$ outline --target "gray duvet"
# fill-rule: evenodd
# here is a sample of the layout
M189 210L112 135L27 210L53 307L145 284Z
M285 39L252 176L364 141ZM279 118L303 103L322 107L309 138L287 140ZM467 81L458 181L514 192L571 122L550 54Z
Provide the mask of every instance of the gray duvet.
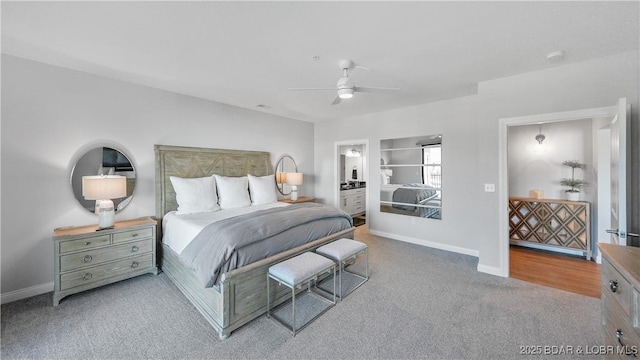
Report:
M212 287L217 283L221 275L226 272L331 234L352 227L352 219L345 211L316 203L301 203L289 206L264 210L219 221L206 226L183 251L180 256L183 262L196 273L203 286Z

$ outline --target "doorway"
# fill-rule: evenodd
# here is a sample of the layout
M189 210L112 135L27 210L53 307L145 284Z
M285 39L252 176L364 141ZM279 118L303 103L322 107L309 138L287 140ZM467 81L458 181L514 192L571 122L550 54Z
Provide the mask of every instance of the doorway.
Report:
M508 204L510 191L509 186L508 145L508 141L509 127L525 125L535 125L557 123L585 119L607 119L601 121L606 121L610 120L615 116L620 113L619 109L626 109L625 100L621 99L617 106L590 109L557 113L545 114L512 118L500 119L499 136L499 166L500 180L498 192L500 204ZM508 277L510 274L509 264L510 256L509 213L508 206L500 207L499 213L500 233L500 266L497 275ZM597 233L597 222L588 222L595 228L592 233L595 237ZM592 243L595 244L597 240L593 239ZM598 178L593 178L596 183Z
M350 140L350 141L335 142L335 174L334 179L335 203L337 207L348 213L353 218L354 226L362 226L367 224L368 186L368 159L369 147L368 140Z

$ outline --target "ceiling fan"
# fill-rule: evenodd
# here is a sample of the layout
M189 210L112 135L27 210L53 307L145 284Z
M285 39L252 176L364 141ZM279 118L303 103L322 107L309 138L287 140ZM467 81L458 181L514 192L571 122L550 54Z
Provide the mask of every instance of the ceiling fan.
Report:
M337 91L337 95L331 104L332 105L338 104L344 99L348 99L353 97L355 92L367 92L371 93L376 92L383 92L401 90L398 88L372 87L362 87L356 86L350 83L350 75L354 72L356 68L360 68L367 69L367 68L354 64L351 60L339 60L339 67L343 72L343 76L338 79L337 84L335 88L290 88L291 91L322 90L328 90Z

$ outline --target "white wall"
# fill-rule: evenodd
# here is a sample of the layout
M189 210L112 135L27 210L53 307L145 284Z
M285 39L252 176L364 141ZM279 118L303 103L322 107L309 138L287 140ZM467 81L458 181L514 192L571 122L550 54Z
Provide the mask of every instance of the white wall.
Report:
M540 146L534 137L539 134L539 125L514 126L509 128L508 135L509 196L530 197L530 191L535 189L542 190L546 199L566 199L565 192L568 188L559 184L562 178L571 178L571 169L561 163L566 160L577 160L587 165L586 171L576 169L575 179L582 179L593 185L592 128L592 119L544 124L541 132L547 137ZM593 202L595 189L589 185L585 185L581 193L581 200Z
M273 163L283 153L291 154L305 177L305 184L300 189L301 195L313 196L314 155L312 146L314 129L312 124L114 80L3 55L2 60L2 110L1 159L2 185L1 238L2 302L53 290L53 228L97 223L97 218L80 207L73 196L69 180L72 165L83 152L98 145L109 144L129 154L137 170L138 179L132 203L116 216L116 220L155 215L154 180L154 144L270 151Z
M318 124L315 131L315 173L319 175L316 184L316 196L331 203L332 165L332 147L334 142L350 138L369 138L372 157L379 153L380 139L442 133L443 209L443 221L419 219L380 212L378 208L380 182L376 162L370 163L370 202L368 208L368 222L371 229L400 239L470 254L479 254L478 270L498 274L505 264L501 264L500 256L501 246L498 213L506 204L499 204L497 193L484 193L484 183L500 184L499 161L499 119L512 117L616 105L617 98L626 97L633 110L629 123L632 128L631 143L639 141L638 106L638 52L632 52L574 64L551 67L546 70L478 83L478 95L449 100L391 111ZM637 157L632 157L630 162L636 162L629 172L634 174L634 181L638 180ZM638 197L637 184L632 185L631 196ZM637 147L632 150L632 154L637 154Z

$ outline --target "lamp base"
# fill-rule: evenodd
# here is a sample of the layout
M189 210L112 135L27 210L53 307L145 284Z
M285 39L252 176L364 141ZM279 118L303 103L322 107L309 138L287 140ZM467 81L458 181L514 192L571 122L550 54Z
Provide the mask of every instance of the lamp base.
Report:
M293 185L291 188L291 192L290 196L291 196L290 198L292 202L296 202L298 198L298 191L297 186Z
M96 212L98 216L98 224L99 230L109 229L114 227L114 220L115 216L114 205L113 201L109 200L96 200Z

